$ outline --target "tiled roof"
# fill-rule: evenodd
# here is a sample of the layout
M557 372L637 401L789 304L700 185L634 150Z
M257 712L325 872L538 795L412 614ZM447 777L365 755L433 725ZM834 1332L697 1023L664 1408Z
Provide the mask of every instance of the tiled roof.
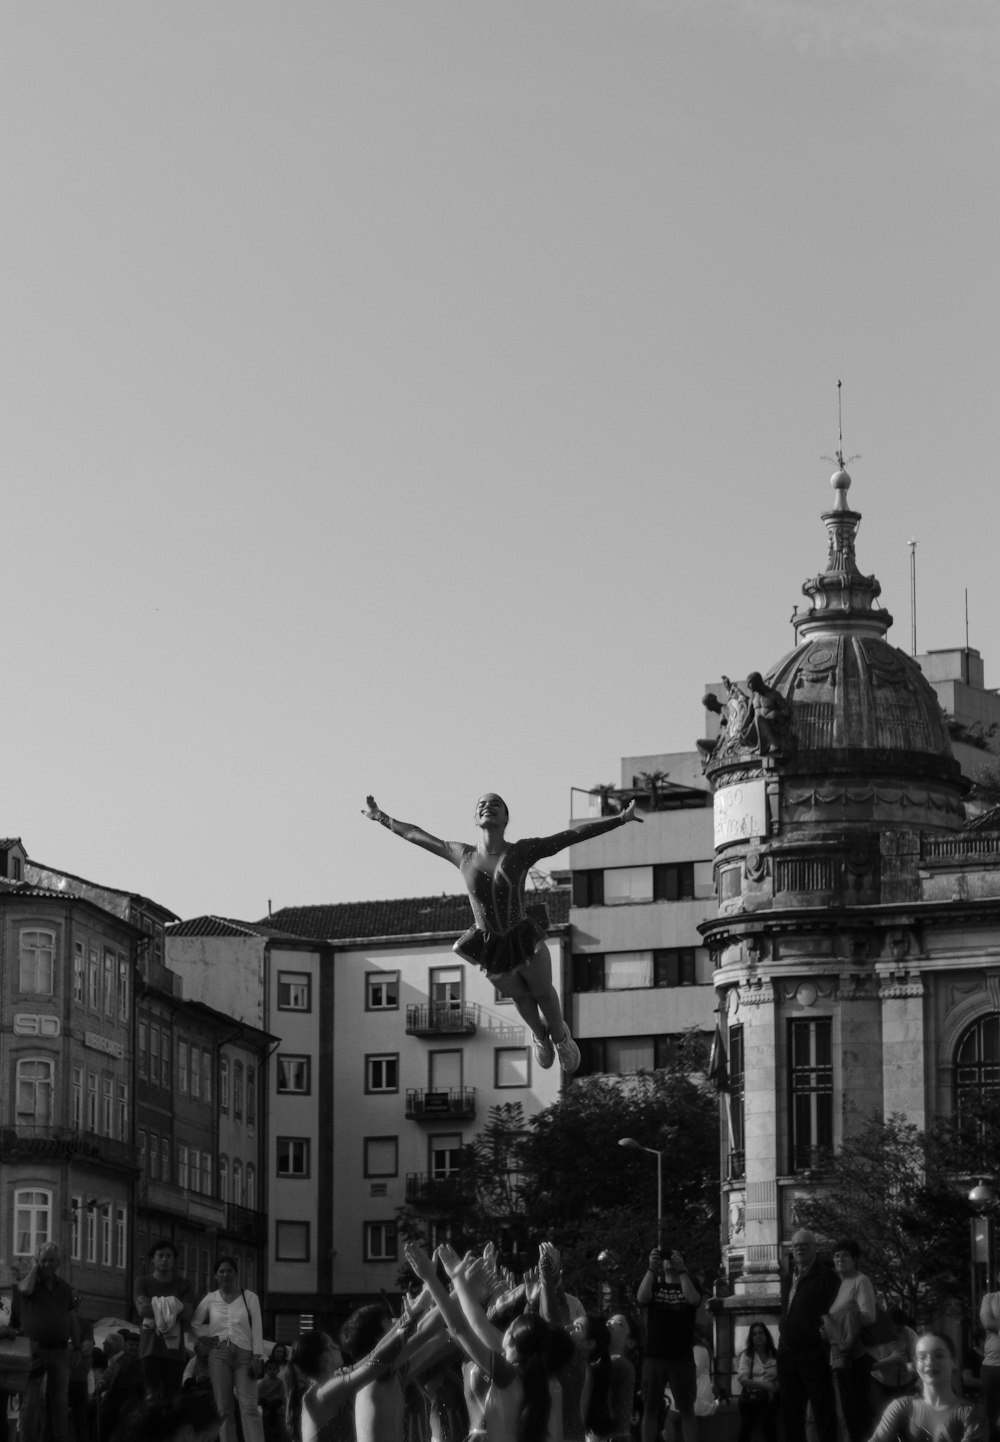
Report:
M473 922L468 897L462 894L282 908L256 925L267 925L298 936L329 941L355 940L442 933L457 936ZM527 892L529 904L545 903L552 927L567 924L569 915L570 890L563 887L536 893Z
M300 934L287 931L283 932L268 922L257 924L208 915L166 925L165 932L170 937L231 937L244 938L255 937L266 938L283 935L290 938Z

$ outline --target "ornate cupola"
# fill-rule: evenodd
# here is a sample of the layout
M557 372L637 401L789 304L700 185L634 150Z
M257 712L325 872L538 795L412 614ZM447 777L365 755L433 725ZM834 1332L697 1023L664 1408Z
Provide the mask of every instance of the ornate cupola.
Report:
M841 462L831 480L837 499L822 518L828 533L827 567L802 585L810 608L792 617L798 645L765 674L750 671L744 687L725 679L726 696L706 696L705 705L720 714L721 733L704 766L715 791L717 884L721 915L773 906L883 901L880 837L919 830L957 830L963 823L963 783L937 697L915 661L885 639L893 617L878 604L880 584L858 568L854 546L862 515L847 505L851 478Z

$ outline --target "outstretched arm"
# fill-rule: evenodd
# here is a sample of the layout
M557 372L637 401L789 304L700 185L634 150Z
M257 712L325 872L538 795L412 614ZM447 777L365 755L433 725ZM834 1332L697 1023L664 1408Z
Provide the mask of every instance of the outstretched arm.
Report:
M453 845L434 836L414 824L396 820L380 809L372 795L368 795L362 814L371 820L379 823L395 834L449 861L454 861Z
M544 857L554 855L568 846L577 844L634 821L642 823L643 818L636 813L635 803L633 799L622 812L616 815L602 818L559 832L547 837L535 839L532 850L535 857Z

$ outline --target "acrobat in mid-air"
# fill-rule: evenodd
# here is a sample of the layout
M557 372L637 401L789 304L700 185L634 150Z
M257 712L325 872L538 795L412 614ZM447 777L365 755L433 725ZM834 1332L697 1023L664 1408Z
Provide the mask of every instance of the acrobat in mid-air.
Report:
M633 800L621 813L544 837L506 841L509 810L500 796L487 792L476 801L475 822L481 835L477 845L440 840L416 825L396 820L380 809L371 795L363 814L405 839L452 863L460 870L468 892L475 924L453 946L455 953L480 967L500 993L510 997L532 1034L535 1058L542 1068L551 1068L556 1054L565 1073L576 1072L581 1054L563 1018L559 998L552 982L552 966L544 926L527 913L524 894L527 875L538 860L634 820L639 821Z

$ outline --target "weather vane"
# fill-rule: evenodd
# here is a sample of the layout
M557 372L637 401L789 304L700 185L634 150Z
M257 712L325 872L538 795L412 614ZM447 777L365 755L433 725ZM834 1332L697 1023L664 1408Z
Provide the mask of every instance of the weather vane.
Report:
M860 452L845 459L843 452L842 407L842 381L838 379L837 385L838 391L838 448L834 457L822 456L821 459L837 465L841 470L845 469L847 464L861 458Z

